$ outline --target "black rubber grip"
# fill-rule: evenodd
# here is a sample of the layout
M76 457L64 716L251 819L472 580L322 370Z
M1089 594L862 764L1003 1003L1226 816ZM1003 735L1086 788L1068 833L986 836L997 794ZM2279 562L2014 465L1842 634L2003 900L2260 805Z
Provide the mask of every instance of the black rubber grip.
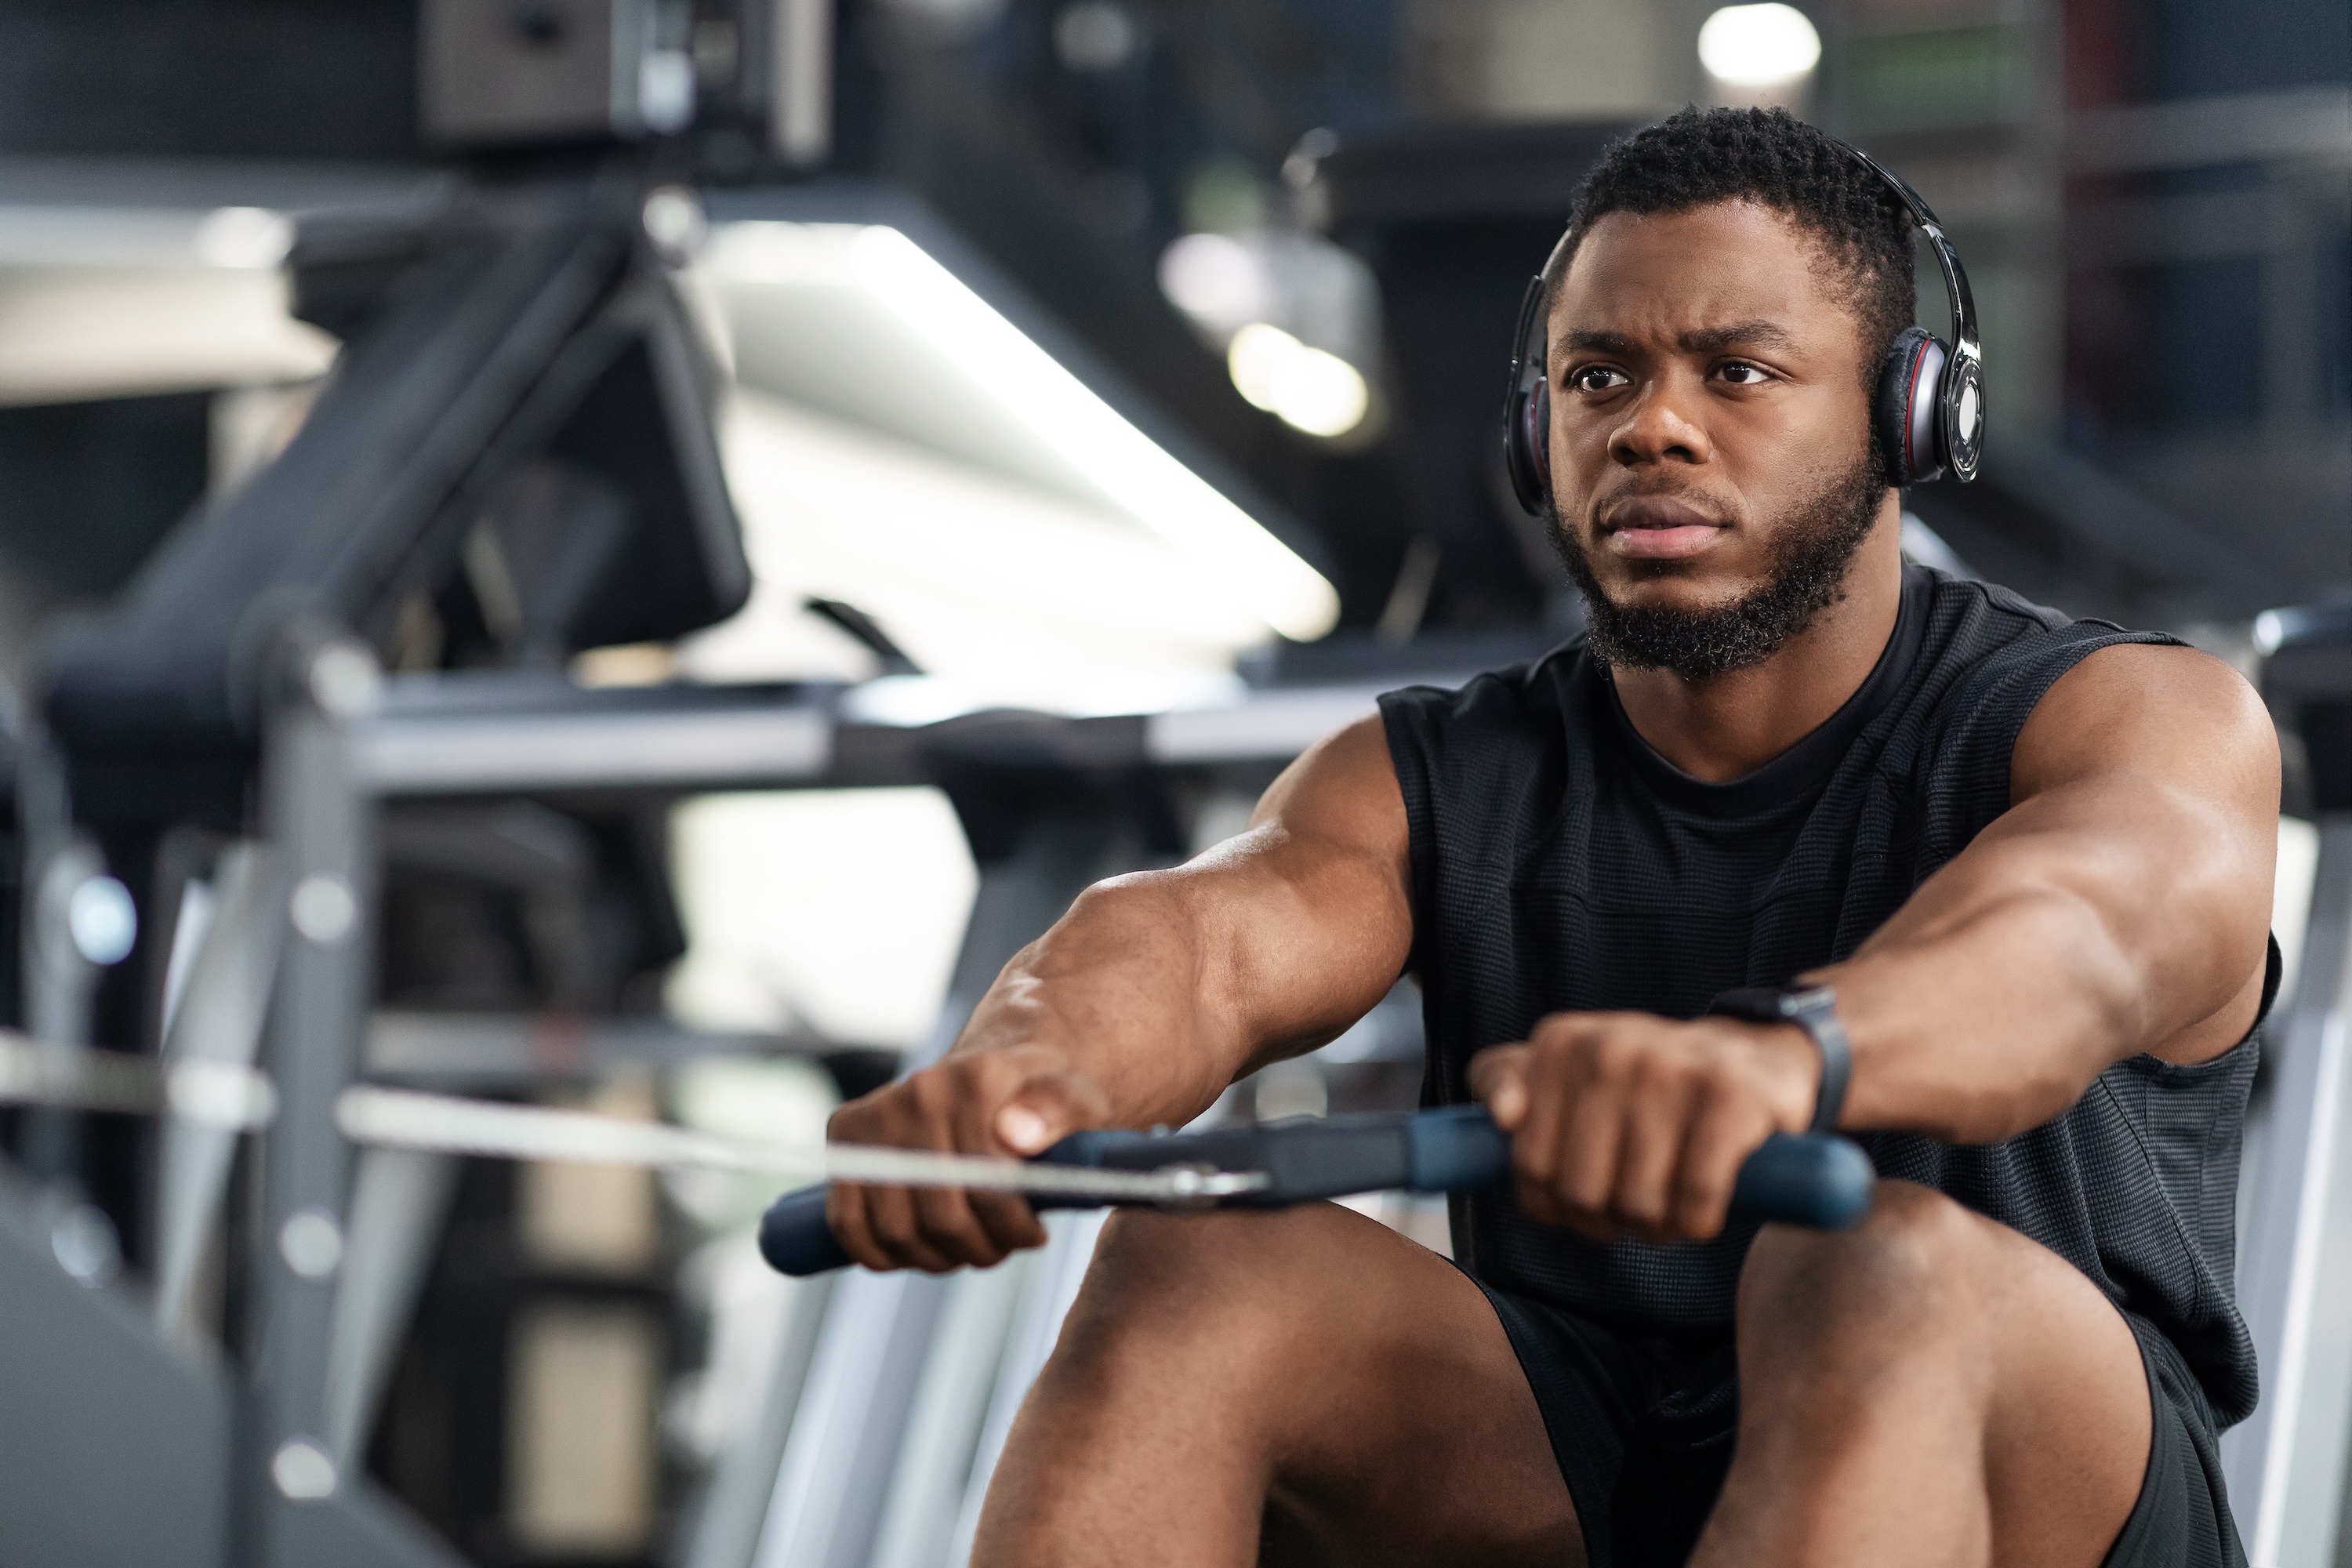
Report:
M1181 1163L1267 1173L1271 1184L1265 1190L1223 1200L1220 1206L1267 1208L1369 1191L1397 1189L1433 1193L1491 1186L1508 1173L1508 1142L1482 1107L1465 1106L1401 1115L1340 1117L1186 1134L1087 1131L1063 1140L1037 1158L1043 1163L1111 1169L1152 1170ZM1826 1229L1845 1229L1866 1213L1874 1186L1874 1171L1859 1147L1841 1137L1775 1133L1743 1163L1732 1202L1735 1214ZM821 1184L784 1194L763 1215L759 1237L762 1255L780 1272L805 1277L845 1267L850 1262L824 1220L825 1187ZM1089 1198L1032 1198L1032 1208L1097 1206Z

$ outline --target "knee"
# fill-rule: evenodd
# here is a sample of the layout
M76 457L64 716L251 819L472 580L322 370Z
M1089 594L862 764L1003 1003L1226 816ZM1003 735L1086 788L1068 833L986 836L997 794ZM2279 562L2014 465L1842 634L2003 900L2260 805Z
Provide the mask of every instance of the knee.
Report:
M1283 1268L1313 1248L1315 1226L1297 1211L1265 1214L1234 1211L1180 1215L1132 1208L1114 1214L1103 1229L1088 1270L1065 1324L1055 1358L1087 1362L1105 1371L1134 1356L1152 1363L1194 1359L1182 1354L1186 1347L1201 1347L1218 1364L1229 1364L1279 1333L1287 1316L1278 1309Z
M1977 1270L1985 1261L1984 1221L1938 1192L1904 1180L1880 1182L1871 1212L1848 1232L1820 1232L1785 1226L1768 1226L1757 1238L1742 1273L1738 1310L1743 1331L1769 1331L1777 1339L1842 1338L1865 1324L1885 1328L1930 1325L1963 1310Z

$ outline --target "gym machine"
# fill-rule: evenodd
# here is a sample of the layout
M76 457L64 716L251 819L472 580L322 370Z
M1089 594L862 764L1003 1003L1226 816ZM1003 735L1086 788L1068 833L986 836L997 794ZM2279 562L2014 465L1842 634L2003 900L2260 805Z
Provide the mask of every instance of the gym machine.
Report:
M749 581L710 437L709 366L665 274L696 215L656 157L619 153L582 167L508 163L456 187L432 210L345 214L304 226L291 260L297 311L345 340L344 355L292 443L246 485L187 519L107 613L55 628L43 646L19 782L28 860L26 1011L46 1037L233 1071L266 1070L278 1113L259 1132L166 1116L137 1154L154 1180L117 1215L155 1278L152 1300L110 1281L117 1229L66 1181L5 1179L1 1292L18 1332L0 1352L0 1457L16 1479L7 1548L12 1563L441 1563L456 1560L364 1474L365 1435L453 1174L446 1158L352 1149L333 1121L341 1092L362 1075L531 1058L522 1020L485 1030L373 1012L391 858L473 854L530 888L578 873L560 842L478 831L499 801L590 808L718 789L937 784L955 802L982 879L932 1050L943 1047L995 971L1092 879L1184 854L1186 800L1226 774L1253 788L1322 731L1369 708L1372 688L1277 691L1229 710L1080 721L979 712L916 729L862 720L835 686L579 689L559 669L577 648L677 637L739 605ZM977 1343L931 1281L854 1279L815 1288L776 1373L773 1443L855 1456L824 1414L854 1407L887 1480L905 1470L887 1381L912 1394L931 1330ZM857 1488L818 1486L806 1510L768 1508L778 1459L720 1478L690 1549L696 1563L742 1562L762 1523L873 1531ZM579 1053L637 1058L753 1047L597 1015L569 1036ZM226 1226L232 1303L224 1354L190 1331L189 1304L214 1226ZM87 1115L33 1110L48 1178L71 1178ZM897 1353L862 1363L831 1346L879 1327ZM859 1292L903 1297L905 1310L866 1311ZM142 989L186 955L168 999ZM1055 1262L1072 1283L1085 1254L1072 1240ZM1018 1269L984 1286L1010 1302ZM439 653L416 665L420 621ZM1032 1336L1051 1342L1053 1292Z
M2336 1568L2352 1559L2343 1507L2352 1454L2352 1076L2346 1065L2347 1006L2352 1006L2352 609L2340 605L2267 612L2254 623L2263 692L2287 741L2289 808L2316 823L2318 851L2295 984L2265 1030L2266 1060L2250 1122L2240 1237L2239 1303L2253 1338L2263 1385L2263 1399L2248 1420L2222 1436L2222 1455L2233 1506L2252 1563L2285 1568Z

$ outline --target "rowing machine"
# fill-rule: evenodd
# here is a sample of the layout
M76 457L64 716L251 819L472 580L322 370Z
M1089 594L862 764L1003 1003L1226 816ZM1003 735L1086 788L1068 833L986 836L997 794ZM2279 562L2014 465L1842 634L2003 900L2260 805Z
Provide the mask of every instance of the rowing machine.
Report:
M1034 1163L1089 1169L1260 1173L1265 1180L1241 1191L1177 1202L1166 1206L1273 1208L1363 1192L1402 1189L1426 1194L1485 1187L1503 1180L1509 1169L1509 1142L1482 1106L1458 1106L1413 1113L1339 1117L1193 1133L1088 1131L1066 1137ZM1744 1162L1731 1203L1735 1213L1827 1229L1846 1229L1868 1210L1875 1174L1861 1148L1840 1137L1776 1133ZM825 1222L824 1184L787 1193L765 1212L759 1235L762 1256L779 1271L802 1278L837 1269L852 1262ZM1032 1207L1087 1207L1121 1201L1088 1195L1040 1194L1030 1196Z

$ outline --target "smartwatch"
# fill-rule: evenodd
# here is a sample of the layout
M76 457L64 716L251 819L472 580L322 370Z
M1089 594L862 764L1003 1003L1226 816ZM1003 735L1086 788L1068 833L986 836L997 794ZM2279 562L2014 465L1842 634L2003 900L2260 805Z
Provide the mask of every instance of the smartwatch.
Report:
M1793 1023L1805 1031L1819 1050L1822 1067L1819 1091L1810 1131L1818 1133L1835 1130L1843 1103L1853 1064L1847 1034L1834 1009L1834 992L1828 985L1793 988L1756 987L1729 990L1717 996L1707 1009L1708 1014L1759 1023Z

